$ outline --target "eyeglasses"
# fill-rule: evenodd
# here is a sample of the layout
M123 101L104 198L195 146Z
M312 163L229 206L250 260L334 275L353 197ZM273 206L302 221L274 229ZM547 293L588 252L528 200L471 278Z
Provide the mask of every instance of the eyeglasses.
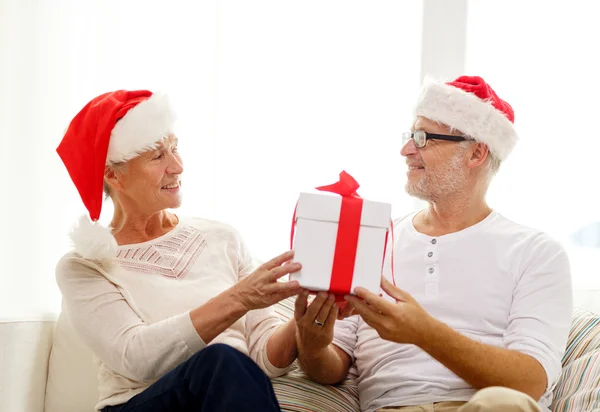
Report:
M414 141L414 143L417 148L423 148L426 146L429 139L433 139L457 142L468 140L465 136L460 136L445 135L429 133L419 130L414 132L406 132L402 134L402 138L403 146L406 145L412 138Z

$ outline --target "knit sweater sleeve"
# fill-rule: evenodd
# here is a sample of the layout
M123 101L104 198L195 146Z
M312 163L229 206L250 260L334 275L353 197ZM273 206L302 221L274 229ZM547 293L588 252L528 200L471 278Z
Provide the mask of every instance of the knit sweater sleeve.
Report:
M206 346L195 330L188 311L152 324L145 323L129 305L119 289L103 273L103 269L95 263L71 254L62 258L57 265L56 272L57 282L63 297L63 305L74 328L84 342L105 365L125 377L138 381L152 381L159 378Z

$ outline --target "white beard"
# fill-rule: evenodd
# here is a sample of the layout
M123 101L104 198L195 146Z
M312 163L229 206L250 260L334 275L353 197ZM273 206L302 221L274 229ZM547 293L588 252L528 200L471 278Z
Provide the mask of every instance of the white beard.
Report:
M447 162L438 165L434 168L427 168L423 169L423 175L417 180L408 180L405 187L408 194L428 202L438 202L449 197L454 197L465 189L468 176L462 165L464 153L458 150Z

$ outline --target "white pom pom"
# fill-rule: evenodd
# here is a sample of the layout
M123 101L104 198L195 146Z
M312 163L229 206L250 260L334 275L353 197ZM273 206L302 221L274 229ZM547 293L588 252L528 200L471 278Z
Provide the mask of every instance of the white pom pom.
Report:
M111 232L111 229L103 226L97 222L93 222L85 215L80 218L78 223L73 229L70 235L72 241L76 252L84 258L94 260L101 260L113 258L117 255L117 249L118 245L114 237Z

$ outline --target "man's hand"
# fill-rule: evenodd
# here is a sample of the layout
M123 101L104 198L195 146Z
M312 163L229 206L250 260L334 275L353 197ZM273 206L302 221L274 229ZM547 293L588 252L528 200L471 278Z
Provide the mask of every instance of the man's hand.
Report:
M537 400L542 396L547 385L547 377L541 364L531 356L515 351L480 343L465 336L433 318L419 305L411 295L394 286L386 280L382 278L382 289L397 301L393 304L376 295L359 287L355 292L358 296L346 296L347 301L352 305L367 324L376 329L381 338L399 343L416 345L472 386L477 389L493 386L502 386L518 390L528 394Z
M356 296L349 295L345 297L349 303L362 318L368 324L376 330L381 338L398 343L413 344L418 346L423 342L424 336L423 331L432 323L433 319L416 301L410 294L398 288L382 277L382 289L390 296L395 299L397 303L392 303L363 288L356 288L355 292Z

